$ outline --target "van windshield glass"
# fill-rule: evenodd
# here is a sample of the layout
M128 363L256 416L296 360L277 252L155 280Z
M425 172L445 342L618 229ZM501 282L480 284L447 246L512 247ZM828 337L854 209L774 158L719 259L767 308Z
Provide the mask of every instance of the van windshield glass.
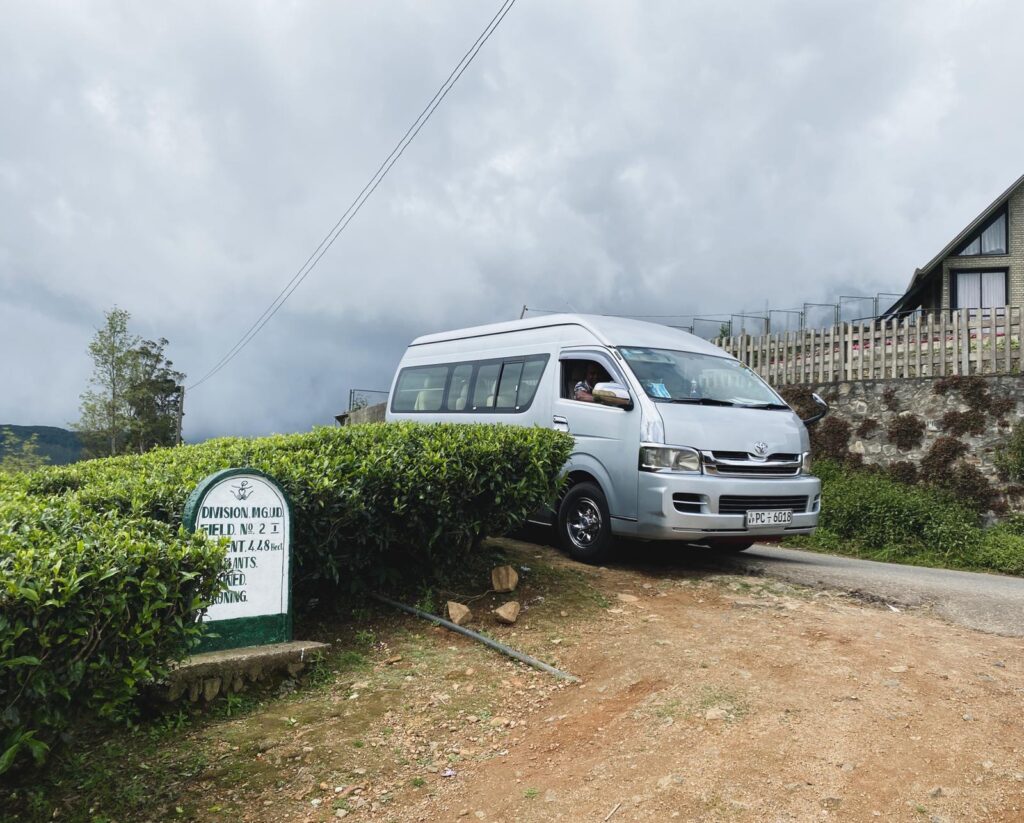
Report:
M767 384L749 368L734 359L673 350L632 347L620 347L619 350L649 397L656 401L716 405L731 405L775 409L788 408Z

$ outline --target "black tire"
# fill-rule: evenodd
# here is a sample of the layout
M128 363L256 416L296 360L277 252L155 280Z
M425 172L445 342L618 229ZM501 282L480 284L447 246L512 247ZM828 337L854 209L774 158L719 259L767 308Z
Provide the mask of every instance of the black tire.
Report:
M591 564L598 564L609 556L612 546L611 522L606 498L599 486L590 482L581 482L571 487L566 493L559 506L557 521L558 544L575 560Z
M718 552L727 554L738 553L745 551L753 546L755 541L747 540L737 540L735 541L721 541L710 544L712 549Z

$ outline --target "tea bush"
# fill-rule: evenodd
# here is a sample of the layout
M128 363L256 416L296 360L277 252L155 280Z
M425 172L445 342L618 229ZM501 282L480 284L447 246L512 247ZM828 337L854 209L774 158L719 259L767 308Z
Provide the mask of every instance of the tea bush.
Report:
M138 686L163 676L170 664L184 656L199 631L193 618L219 591L225 548L181 529L184 501L202 478L231 466L256 468L277 479L293 502L293 578L298 606L304 594L327 589L337 596L406 574L426 574L462 561L484 535L506 532L557 495L573 440L563 432L498 425L428 425L401 423L318 429L310 433L254 439L235 438L0 477L0 749L0 774L26 753L40 756L78 714L115 718L126 716Z
M1009 574L1024 574L1024 516L1008 518L1005 523L989 529L980 529L978 514L948 491L928 486L909 486L880 471L857 470L827 459L815 462L815 472L823 482L820 529L809 538L797 538L792 542L812 548L875 559L954 568L986 570Z
M895 545L916 546L924 544L934 551L947 556L967 552L979 535L976 515L958 504L947 495L926 488L906 486L881 473L846 469L830 461L817 461L814 471L823 481L823 499L821 525L841 538L854 540L869 548L879 549Z
M73 499L33 499L8 486L0 500L0 708L0 774L7 770L19 756L30 753L40 761L51 743L73 718L84 713L115 719L124 718L139 685L162 677L172 663L182 658L199 631L193 617L219 590L225 550L202 535L193 535L144 518L96 517Z
M341 428L320 428L308 433L252 439L224 438L201 444L41 470L30 476L27 488L33 494L73 494L90 511L150 518L175 526L180 525L186 498L202 478L225 467L242 466L258 469L277 479L294 506L294 584L300 589L350 581L356 573L377 576L394 571L392 554L399 548L412 548L417 559L429 564L452 563L483 535L504 533L555 497L573 443L571 436L545 429L498 425L379 423Z

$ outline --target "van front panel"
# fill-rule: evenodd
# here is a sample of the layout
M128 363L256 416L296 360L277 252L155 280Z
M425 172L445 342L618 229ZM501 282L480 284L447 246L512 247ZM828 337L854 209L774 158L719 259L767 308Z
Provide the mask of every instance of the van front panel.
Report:
M744 479L715 477L704 474L688 475L640 471L639 478L637 536L650 539L700 541L720 537L746 537L751 539L786 534L809 534L817 525L820 508L820 482L816 477L806 476L789 479ZM761 512L791 512L791 522L784 527L769 525L748 528L746 524L748 511Z

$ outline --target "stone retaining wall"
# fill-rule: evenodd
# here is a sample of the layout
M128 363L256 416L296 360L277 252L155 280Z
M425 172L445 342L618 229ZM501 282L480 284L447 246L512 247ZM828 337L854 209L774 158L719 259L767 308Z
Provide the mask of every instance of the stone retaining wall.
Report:
M865 463L886 466L903 460L920 467L922 459L940 437L955 437L967 446L962 460L974 466L990 481L999 482L993 459L996 450L1020 419L1024 403L1024 377L1007 375L1000 376L906 379L842 382L807 387L821 395L831 406L830 416L845 421L849 426L848 449ZM921 429L919 443L907 445L914 437L916 427ZM972 429L962 433L953 428L957 425ZM901 427L905 445L899 445Z

